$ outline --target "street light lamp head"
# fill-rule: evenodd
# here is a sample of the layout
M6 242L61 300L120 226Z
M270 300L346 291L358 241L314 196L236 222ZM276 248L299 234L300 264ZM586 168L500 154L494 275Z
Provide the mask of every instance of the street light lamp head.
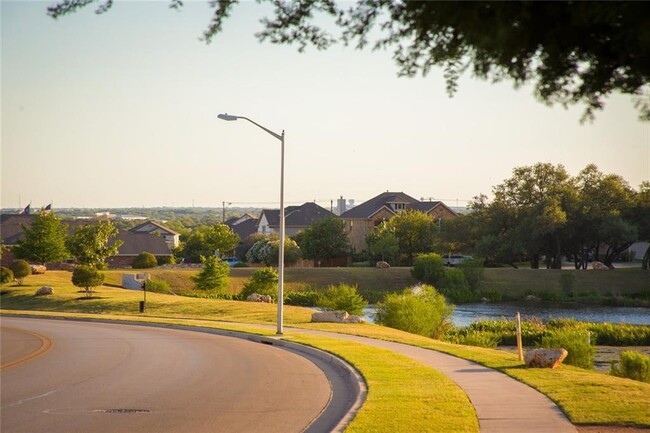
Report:
M222 114L218 114L218 118L223 120L230 121L234 121L238 119L238 116L230 115L226 113Z

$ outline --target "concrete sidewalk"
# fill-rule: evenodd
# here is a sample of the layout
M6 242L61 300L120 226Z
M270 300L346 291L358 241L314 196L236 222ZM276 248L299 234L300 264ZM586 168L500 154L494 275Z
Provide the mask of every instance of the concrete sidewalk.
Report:
M481 433L577 433L576 429L573 425L552 401L544 395L530 387L500 372L454 356L431 350L403 344L343 334L292 328L291 331L353 341L403 354L443 373L462 388L468 396L477 413Z

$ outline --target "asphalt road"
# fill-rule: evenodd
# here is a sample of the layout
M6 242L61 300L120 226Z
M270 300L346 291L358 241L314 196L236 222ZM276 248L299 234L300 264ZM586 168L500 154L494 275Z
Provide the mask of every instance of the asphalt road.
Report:
M3 433L146 432L270 432L287 433L304 431L326 407L331 395L328 379L318 367L303 357L279 348L235 338L195 332L124 325L3 317L1 321L1 348L0 429Z

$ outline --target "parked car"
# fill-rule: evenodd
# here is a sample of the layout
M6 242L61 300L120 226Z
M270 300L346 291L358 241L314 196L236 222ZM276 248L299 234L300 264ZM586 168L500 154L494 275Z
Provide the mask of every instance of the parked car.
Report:
M236 257L226 257L221 260L227 262L230 267L233 267L238 264L243 263Z
M442 256L443 262L446 265L444 266L448 266L452 267L460 264L467 260L471 260L474 259L470 256L461 255L457 254L446 254Z

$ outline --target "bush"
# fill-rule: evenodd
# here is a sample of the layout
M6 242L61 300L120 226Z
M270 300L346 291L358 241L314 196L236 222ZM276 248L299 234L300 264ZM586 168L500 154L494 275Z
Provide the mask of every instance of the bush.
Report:
M154 255L146 251L139 254L134 260L132 266L133 269L144 269L156 267L158 265L158 261Z
M575 280L575 276L573 272L569 271L560 273L560 285L562 290L565 295L569 296L573 294L574 290Z
M150 292L161 293L166 294L171 292L171 289L169 285L166 281L157 279L148 279L146 282L146 290Z
M471 290L476 291L480 289L484 278L484 268L481 261L476 259L469 259L461 262L456 268L461 270L464 275L468 285Z
M429 253L427 254L421 254L417 256L414 262L414 266L411 272L412 276L420 282L433 285L437 285L439 280L444 276L444 272L445 270L442 258L439 254L433 253Z
M157 264L160 265L167 265L165 264L175 265L177 262L175 255L170 255L168 256L161 256L156 258L157 260Z
M377 323L408 332L434 338L441 338L450 327L450 320L454 307L446 303L445 298L431 286L423 285L406 289L401 293L388 294L383 302L377 305Z
M228 264L213 256L209 256L207 257L201 257L203 264L201 272L197 275L192 277L197 290L209 291L214 291L224 293L228 287L228 278L230 270Z
M437 288L438 287L439 291L452 301L456 303L465 303L478 300L478 293L472 293L466 280L464 274L461 270L454 268L444 268L442 276L439 280Z
M23 260L16 260L11 263L10 268L13 273L14 277L17 281L19 285L23 284L24 280L27 276L31 275L32 271L31 266L27 261Z
M644 382L650 383L650 357L641 353L634 351L624 351L620 353L620 361L617 367L612 360L611 374L615 376L622 377Z
M253 293L257 293L261 295L269 295L277 302L278 288L278 273L271 267L258 269L245 284L240 296L244 300Z
M547 331L541 340L541 346L547 348L563 348L569 351L564 363L587 369L593 368L594 363L593 359L595 352L595 348L592 344L589 331L577 329L568 329L564 330Z
M321 292L313 290L304 290L300 291L296 291L290 292L285 296L284 303L288 305L307 307L312 307L317 306L322 296Z
M339 284L335 286L331 284L322 295L322 297L317 305L320 307L330 310L337 311L344 311L354 315L361 315L368 303L357 291L357 287L345 284Z
M457 344L490 348L496 348L502 338L499 335L495 333L487 331L478 331L466 328L457 329L447 335L444 340Z
M2 266L1 268L0 279L0 284L4 285L10 283L14 281L14 275L12 270L6 267Z
M85 296L89 298L93 296L93 288L101 285L104 280L104 275L95 268L87 265L82 265L75 268L72 275L72 284L85 290Z

